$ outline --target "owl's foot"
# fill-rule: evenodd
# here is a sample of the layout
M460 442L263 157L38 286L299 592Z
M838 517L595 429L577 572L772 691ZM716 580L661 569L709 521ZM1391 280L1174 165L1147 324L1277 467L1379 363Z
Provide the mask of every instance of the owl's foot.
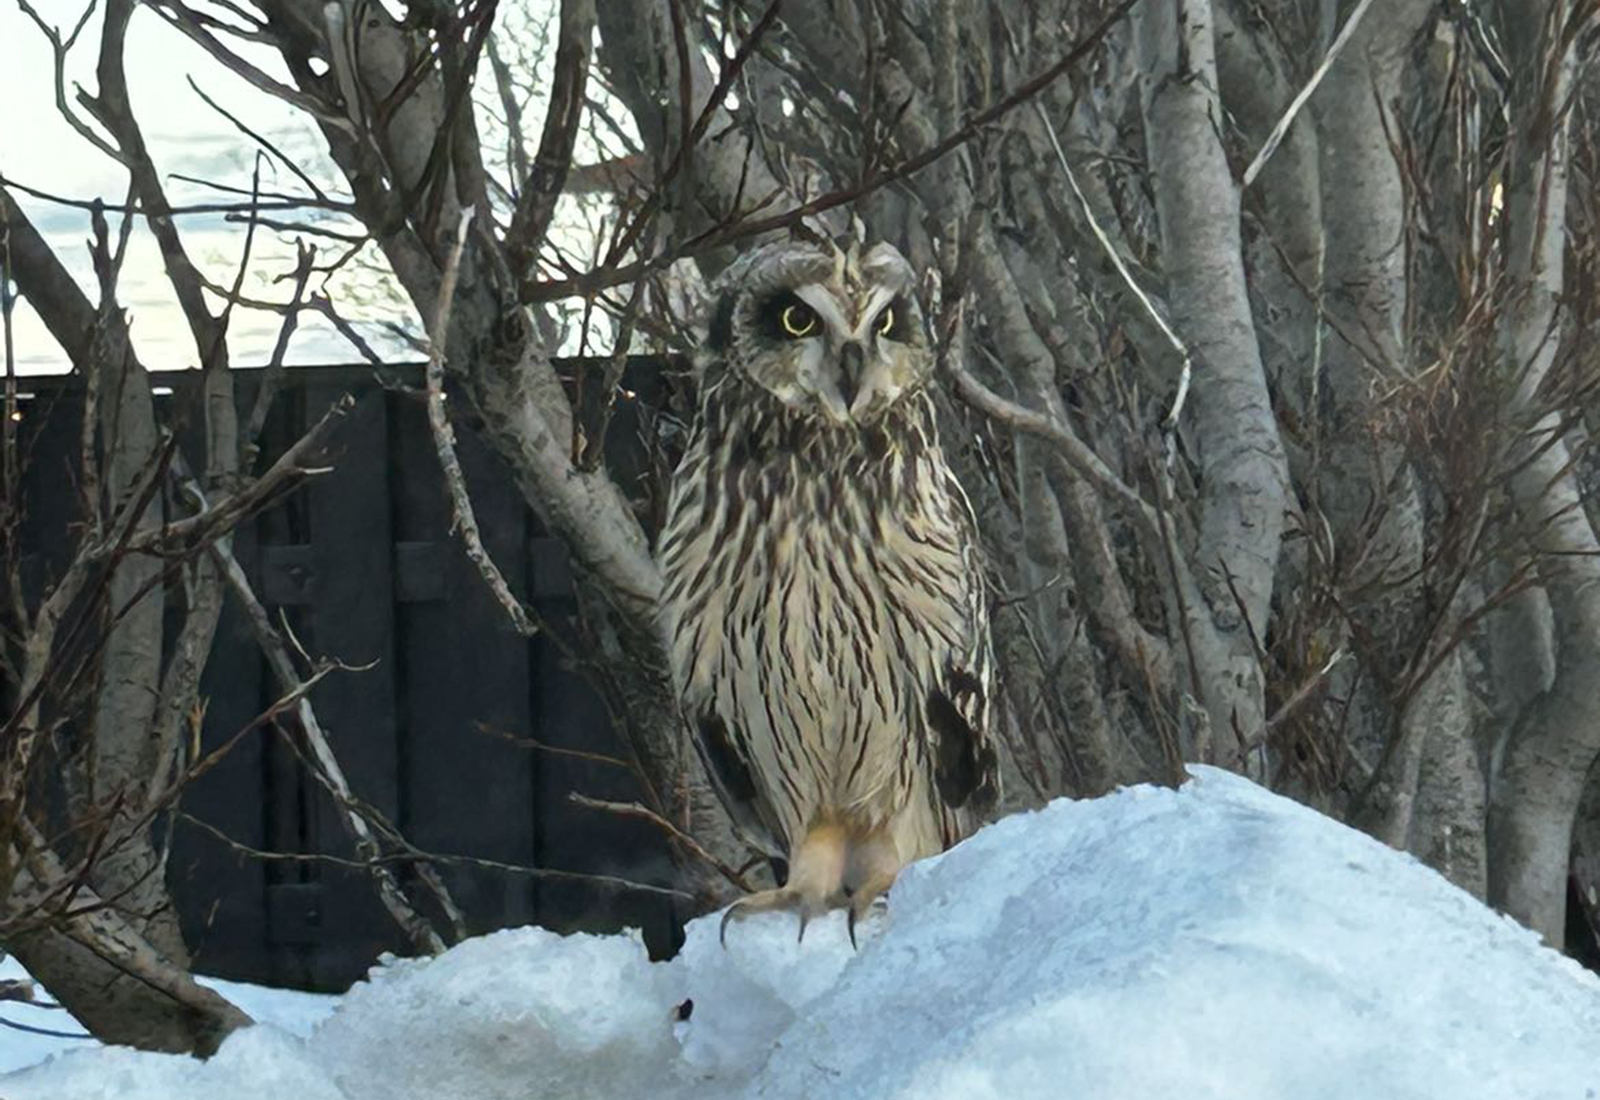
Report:
M866 916L876 903L880 901L887 902L887 893L896 876L891 873L880 873L863 883L852 891L850 896L847 926L852 947L859 950L855 930L858 921Z
M761 912L785 910L796 912L799 918L798 942L802 940L810 919L836 907L826 897L789 886L780 888L757 892L733 902L724 913L719 928L719 940L726 948L726 931L730 922Z
M756 913L777 910L793 911L799 915L799 939L803 941L804 932L811 919L829 910L847 904L843 890L847 865L851 850L851 832L836 820L825 819L812 826L791 854L788 878L784 885L775 889L753 893L733 903L724 914L719 931L719 938L725 947L726 928L731 921Z

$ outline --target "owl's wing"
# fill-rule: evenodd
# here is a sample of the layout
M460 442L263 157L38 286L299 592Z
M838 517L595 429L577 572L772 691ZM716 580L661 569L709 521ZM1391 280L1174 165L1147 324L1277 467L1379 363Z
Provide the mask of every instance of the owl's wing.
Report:
M950 654L940 675L935 678L926 704L936 788L946 808L955 813L961 836L992 812L999 799L1000 781L997 750L999 693L994 682L994 661L990 637L987 592L971 508L958 485L954 488L965 526L962 557L965 568L965 628L963 644ZM961 838L947 837L947 844Z
M728 725L720 715L708 707L695 716L696 736L692 739L709 779L735 827L745 841L753 847L780 858L788 856L787 841L757 780L748 744L742 734Z
M694 645L688 642L694 631L682 628L679 586L687 583L688 570L683 564L683 555L704 559L702 518L706 504L705 492L706 432L719 429L714 403L703 407L675 476L659 553L666 574L679 577L664 593L665 629L674 665L682 717L695 733L691 738L706 775L738 834L753 847L780 856L788 853L760 778L746 734L720 712L713 694L703 686L692 690L686 687L694 661ZM720 610L707 611L704 594L694 610L695 617L720 614Z

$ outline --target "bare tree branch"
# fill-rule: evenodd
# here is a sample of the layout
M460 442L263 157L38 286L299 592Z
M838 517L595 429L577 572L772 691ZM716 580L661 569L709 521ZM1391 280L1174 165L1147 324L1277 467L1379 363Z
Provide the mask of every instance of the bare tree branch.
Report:
M514 594L483 544L463 472L455 451L453 431L447 416L443 383L446 336L461 258L473 220L474 211L468 209L459 222L456 242L447 260L434 314L430 321L430 347L426 371L426 386L428 421L452 507L452 527L460 536L467 555L500 605L504 608L520 634L528 638L538 632L538 626L528 611Z

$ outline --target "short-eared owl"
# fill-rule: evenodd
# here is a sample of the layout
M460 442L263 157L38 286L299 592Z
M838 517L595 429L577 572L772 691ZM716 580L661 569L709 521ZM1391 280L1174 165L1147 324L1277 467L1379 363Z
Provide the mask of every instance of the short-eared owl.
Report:
M737 822L788 864L785 885L735 902L727 917L769 909L794 909L802 922L828 908L849 906L851 926L907 862L941 851L969 833L997 798L998 775L991 731L991 654L982 567L971 508L940 447L931 392L934 361L906 259L885 243L859 254L793 241L763 246L739 260L724 274L703 359L698 418L674 483L659 553L665 580L664 616L678 691L708 771Z

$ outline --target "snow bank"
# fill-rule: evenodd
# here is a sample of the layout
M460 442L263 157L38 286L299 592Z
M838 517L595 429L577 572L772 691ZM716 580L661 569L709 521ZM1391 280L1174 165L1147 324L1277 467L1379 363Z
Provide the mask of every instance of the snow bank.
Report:
M87 1037L66 1038L29 1032L21 1028L36 1028L82 1037L82 1028L63 1011L23 1002L0 1002L0 1020L22 1026L17 1029L0 1024L0 1075L44 1061L56 1054L96 1047ZM254 1018L300 1037L309 1035L315 1025L332 1012L336 997L256 986L200 976L196 980L219 991ZM29 978L28 974L14 958L0 959L0 980ZM41 989L35 989L40 1001L49 1002L49 994Z
M886 1098L1181 1097L1185 1100L1423 1100L1600 1100L1600 981L1407 857L1229 774L1200 768L1181 792L1141 788L1006 819L943 856L908 869L894 888L889 913L868 923L860 953L851 951L840 915L815 923L798 945L792 919L768 914L730 926L726 952L717 943L715 917L692 923L683 953L669 964L650 964L636 936L558 936L533 928L468 941L440 958L381 966L303 1039L268 1024L234 1035L210 1063L96 1047L0 1079L7 1100L424 1100L795 1097Z
M54 1054L83 1046L83 1040L57 1038L0 1026L0 1075L36 1063ZM20 1002L0 1002L0 1018L26 1028L37 1028L72 1033L82 1032L79 1026L64 1013ZM0 980L25 980L29 976L14 959L0 959ZM40 997L47 1000L48 995L36 989Z

